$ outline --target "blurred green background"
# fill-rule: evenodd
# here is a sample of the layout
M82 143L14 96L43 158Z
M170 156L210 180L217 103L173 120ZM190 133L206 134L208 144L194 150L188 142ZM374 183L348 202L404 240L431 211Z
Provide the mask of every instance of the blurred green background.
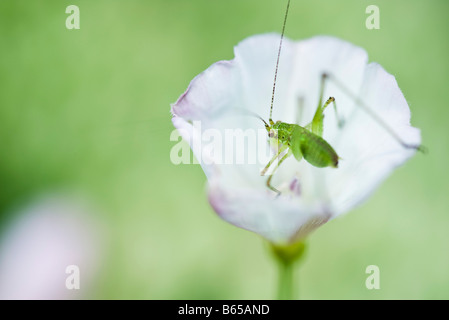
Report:
M168 154L175 143L169 140L172 130L170 106L186 88L192 78L218 60L233 58L233 46L249 35L280 30L286 1L227 0L73 1L33 1L1 0L0 5L0 221L3 233L14 219L16 210L42 194L60 192L81 194L99 209L98 217L109 231L105 261L86 297L95 298L182 299L270 299L275 297L277 273L260 237L232 226L219 219L210 207L205 196L205 177L199 165L172 165ZM449 174L447 168L449 153L449 110L447 103L449 76L449 36L449 1L396 0L292 1L286 35L295 40L319 34L335 35L365 48L373 61L377 61L396 77L412 111L412 124L422 129L423 141L430 151L427 155L419 154L394 173L364 205L344 217L328 223L310 236L307 256L300 269L298 281L302 298L345 299L449 299ZM381 290L367 290L365 268L372 264L379 265L381 273ZM381 30L365 29L366 7L374 3L380 7ZM81 30L67 30L65 7L78 4L81 14Z

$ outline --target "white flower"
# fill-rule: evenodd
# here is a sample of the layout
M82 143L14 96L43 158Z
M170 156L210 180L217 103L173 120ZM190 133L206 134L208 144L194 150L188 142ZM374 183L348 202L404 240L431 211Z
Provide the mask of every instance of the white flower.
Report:
M415 150L403 147L350 97L333 82L328 81L323 98L336 97L339 115L346 120L343 128L338 128L336 116L330 106L325 112L323 137L341 157L338 168L317 168L304 161L298 162L293 156L286 160L275 174L271 183L283 193L279 198L265 186L267 177L260 177L261 165L228 165L209 159L212 163L201 163L208 180L208 194L210 203L221 218L237 226L258 233L275 244L284 244L299 240L324 223L350 210L364 201L390 173L414 154ZM367 53L362 49L340 39L324 36L319 36L307 40L295 42L285 38L280 59L273 115L273 120L295 124L299 100L303 101L303 110L300 125L304 126L311 121L318 104L320 80L323 73L330 74L361 99L405 142L420 145L420 131L410 126L410 109L393 76L386 72L378 63L367 63ZM263 123L258 119L241 115L241 108L258 114L267 120L270 106L274 72L280 35L275 34L250 36L235 47L235 58L230 61L219 61L192 80L187 90L172 107L173 124L190 143L197 158L202 156L202 147L198 147L201 132L192 125L193 121L201 121L201 131L212 128L222 131L232 128L251 129L263 129ZM250 152L255 152L250 145Z

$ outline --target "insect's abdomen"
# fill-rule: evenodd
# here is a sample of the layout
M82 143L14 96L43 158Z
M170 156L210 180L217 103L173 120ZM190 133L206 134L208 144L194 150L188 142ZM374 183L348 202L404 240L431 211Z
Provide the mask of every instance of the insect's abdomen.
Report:
M302 130L300 139L300 149L305 160L314 166L320 168L327 167L331 167L338 168L338 161L339 157L332 147L322 138L306 130Z

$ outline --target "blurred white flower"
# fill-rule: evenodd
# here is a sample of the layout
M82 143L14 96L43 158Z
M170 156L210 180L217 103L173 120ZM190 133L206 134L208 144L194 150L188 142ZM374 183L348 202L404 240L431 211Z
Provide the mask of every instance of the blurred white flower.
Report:
M330 107L325 113L323 138L333 147L341 158L338 169L314 167L305 161L298 162L293 156L287 159L273 177L272 184L283 193L279 198L265 186L266 177L259 176L261 168L258 164L230 165L215 161L212 154L210 161L201 164L208 180L208 194L210 203L220 217L236 226L255 232L276 244L286 244L299 240L324 223L352 209L366 199L391 172L414 154L415 150L404 148L381 126L370 116L358 107L353 99L333 83L329 81L325 87L324 98L331 96L336 98L339 113L346 121L344 128L339 128L333 111ZM410 109L394 78L376 63L368 63L367 53L363 49L336 38L324 36L319 36L307 40L296 42L285 39L280 60L273 117L274 121L296 123L299 99L304 104L300 124L304 126L311 121L318 104L321 77L323 73L332 75L372 108L374 112L406 142L415 145L420 145L420 131L410 125ZM192 125L193 121L201 121L201 131L212 128L222 131L226 129L263 129L263 124L259 119L241 116L241 108L256 113L267 120L271 98L274 70L280 35L274 34L250 36L235 47L235 59L217 62L193 79L185 93L172 106L173 124L190 144L197 158L203 157L200 145L201 133ZM248 152L257 152L254 146L248 145Z
M0 299L64 299L87 298L92 283L97 275L99 265L103 256L102 247L102 231L96 220L89 216L92 212L77 202L58 197L49 197L32 204L25 210L16 214L17 218L9 227L1 238L0 249ZM75 265L79 268L79 290L69 290L66 286L66 280L71 274L66 273L67 267Z

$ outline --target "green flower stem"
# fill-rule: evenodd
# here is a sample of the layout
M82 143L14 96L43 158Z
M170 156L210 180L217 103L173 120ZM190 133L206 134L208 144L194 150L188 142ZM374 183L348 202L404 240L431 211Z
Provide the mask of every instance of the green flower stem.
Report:
M296 292L294 292L294 279L293 274L294 269L292 263L289 264L279 263L279 273L278 296L278 300L293 300Z
M293 300L297 292L295 286L294 270L295 266L301 259L303 255L305 248L305 244L302 242L296 242L296 243L285 245L277 245L271 244L271 248L274 256L278 263L279 267L279 276L278 299L283 300Z

